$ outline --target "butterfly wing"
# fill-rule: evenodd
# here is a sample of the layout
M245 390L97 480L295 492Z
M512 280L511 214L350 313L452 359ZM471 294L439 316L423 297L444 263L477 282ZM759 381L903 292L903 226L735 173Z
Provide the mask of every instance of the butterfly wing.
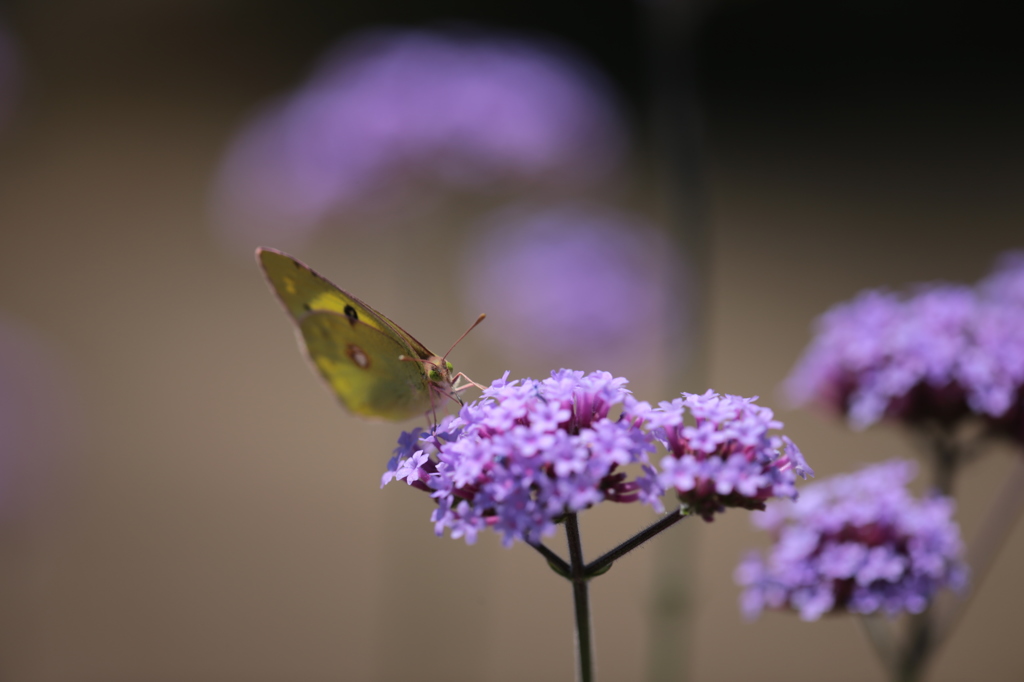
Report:
M422 363L398 359L408 350L391 335L367 323L333 311L319 311L307 314L299 320L299 328L310 359L347 409L359 416L401 420L421 415L431 408L432 390Z
M285 253L272 249L260 247L256 253L258 261L272 287L290 315L297 323L311 312L329 311L347 316L389 336L397 336L400 343L407 347L402 351L409 356L427 359L434 355L422 344L385 316L357 298L345 292L304 264Z

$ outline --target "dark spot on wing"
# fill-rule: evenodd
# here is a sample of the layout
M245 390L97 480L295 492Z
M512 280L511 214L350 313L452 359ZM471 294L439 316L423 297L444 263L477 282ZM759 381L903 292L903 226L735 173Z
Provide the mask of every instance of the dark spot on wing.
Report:
M344 309L344 314L351 320L356 322L359 318L357 312L352 305L346 305Z
M309 304L304 302L303 307L306 311L310 311L312 310Z
M356 366L362 369L368 369L371 363L368 355L358 346L354 344L349 344L347 348L347 354Z

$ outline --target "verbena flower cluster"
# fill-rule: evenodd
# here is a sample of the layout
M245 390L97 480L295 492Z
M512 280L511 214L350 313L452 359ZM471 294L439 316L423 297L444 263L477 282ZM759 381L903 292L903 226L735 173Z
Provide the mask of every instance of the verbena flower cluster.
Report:
M772 534L774 543L766 557L753 552L736 568L735 581L745 588L740 601L745 616L755 618L765 609L792 609L799 612L802 619L811 621L836 610L867 614L882 612L892 615L900 612L921 613L941 587L963 588L968 573L961 559L962 547L958 525L953 521L954 502L942 496L914 499L905 487L915 475L916 465L909 461L894 460L803 487L799 501L770 502L765 513L753 516L754 523Z
M787 437L768 433L783 426L770 409L754 404L755 399L709 392L702 395L686 394L670 402L665 402L649 414L648 423L656 428L656 436L669 451L660 464L659 483L667 490L675 489L684 504L707 520L727 506L764 510L764 501L774 497L796 498L795 475L805 478L813 473L795 444ZM693 423L684 420L688 413Z
M795 447L784 438L766 436L767 430L781 427L766 409L734 396L684 394L682 399L654 408L635 399L625 387L626 380L604 372L585 373L562 369L543 381L529 379L508 381L508 374L483 391L481 399L463 406L458 416L445 418L432 433L419 429L403 434L381 484L400 479L431 494L438 506L431 516L439 535L449 528L452 536L473 543L481 530L490 528L500 533L508 546L518 539L536 543L553 532L560 518L604 501L645 503L662 512L661 495L674 489L685 506L707 519L727 507L761 508L766 498L779 495L795 497L794 478L809 472ZM670 450L659 471L649 462L659 443ZM692 410L697 423L683 425L683 410Z
M571 51L551 43L466 28L459 30L369 30L351 37L329 53L304 85L254 118L239 134L225 159L219 189L219 208L225 221L278 221L293 231L309 230L326 215L371 209L392 209L423 183L470 190L532 187L539 183L575 190L604 180L619 167L627 145L625 127L608 84Z
M886 417L912 422L926 418L938 419L949 423L973 413L998 422L1024 437L1018 416L1024 383L1024 258L1019 254L1004 259L1000 267L976 287L947 284L924 285L905 295L881 290L867 290L851 301L832 308L818 320L816 336L786 381L789 394L799 403L820 402L846 415L853 426L861 429Z

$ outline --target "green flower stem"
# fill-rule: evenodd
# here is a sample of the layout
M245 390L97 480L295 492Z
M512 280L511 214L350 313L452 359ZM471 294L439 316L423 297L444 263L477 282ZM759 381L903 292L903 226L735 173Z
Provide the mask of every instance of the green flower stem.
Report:
M974 587L967 596L955 600L945 609L938 614L934 637L937 644L945 641L951 634L957 625L970 602L971 597L977 592L976 586L981 584L1024 510L1024 452L1019 454L995 501L990 508L978 534L970 545L967 560L972 573L971 578Z
M896 655L892 678L898 682L915 682L921 678L932 654L937 649L939 642L935 620L934 601L921 613L911 616L905 638ZM955 475L962 458L961 448L956 439L954 433L944 426L939 426L932 430L931 446L933 478L934 486L943 495L952 497Z
M876 654L886 670L891 675L894 669L896 651L891 624L885 615L874 613L875 614L862 615L859 619L870 642Z
M904 642L897 661L894 672L894 681L899 682L915 682L921 678L930 655L934 649L932 614L930 606L922 613L911 616L907 636Z
M566 516L565 525L570 557L570 576L573 586L578 654L578 682L593 682L594 678L592 644L588 589L580 535L577 514L571 513Z
M603 572L616 560L689 515L681 509L677 509L623 543L586 565L585 574L592 577Z
M666 515L661 519L583 567L584 578L592 578L602 574L608 570L612 563L684 518L691 514L681 508ZM552 570L569 580L573 579L571 565L539 541L535 543L528 540L528 544L545 558Z
M542 543L528 541L529 545L543 556L552 570L572 582L575 612L578 659L578 682L594 682L592 631L589 610L588 580L602 574L610 568L613 562L689 515L681 507L662 518L589 564L584 563L577 513L569 513L564 519L570 559L568 563Z
M954 479L961 459L960 449L951 434L936 439L934 443L934 457L933 461L934 483L935 487L945 496L952 496Z
M557 573L563 577L571 580L571 572L570 565L550 549L540 542L536 543L528 542L528 544L541 554L547 561L550 567Z

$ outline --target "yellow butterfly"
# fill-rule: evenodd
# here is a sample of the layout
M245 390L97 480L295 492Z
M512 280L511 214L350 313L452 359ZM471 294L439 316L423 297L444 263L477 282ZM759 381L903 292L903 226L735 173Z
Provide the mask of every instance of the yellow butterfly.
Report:
M446 397L461 403L458 392L476 384L460 373L455 375L453 365L444 357L434 354L399 326L357 298L340 289L301 262L282 252L267 248L257 248L256 257L275 293L297 325L309 358L348 410L360 416L401 420L434 411ZM482 314L470 329L484 319ZM464 379L469 383L459 386L459 379Z

